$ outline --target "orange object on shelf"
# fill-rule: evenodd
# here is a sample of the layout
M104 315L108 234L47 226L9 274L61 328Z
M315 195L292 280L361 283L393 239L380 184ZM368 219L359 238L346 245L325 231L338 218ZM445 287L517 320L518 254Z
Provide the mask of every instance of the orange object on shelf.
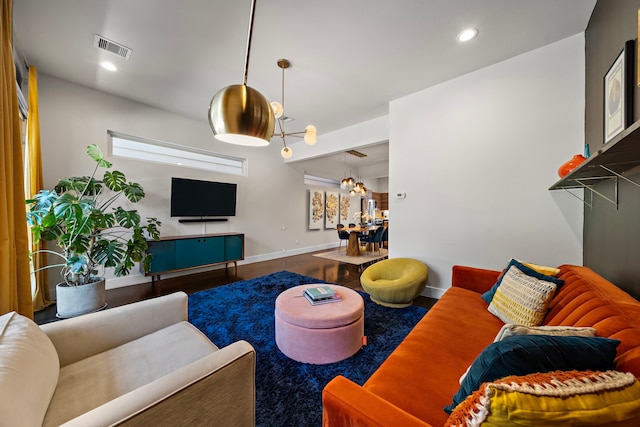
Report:
M568 161L559 167L558 174L560 178L563 178L587 159L581 154L576 154Z

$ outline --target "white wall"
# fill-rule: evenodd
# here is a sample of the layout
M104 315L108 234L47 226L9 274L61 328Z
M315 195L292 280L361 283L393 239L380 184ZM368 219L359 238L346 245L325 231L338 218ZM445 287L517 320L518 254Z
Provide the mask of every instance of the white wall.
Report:
M89 175L95 163L86 156L86 146L93 143L99 144L106 153L108 149L107 130L203 149L248 159L249 176L244 177L110 157L115 169L125 173L128 180L138 182L144 187L147 197L135 206L143 216L156 216L162 221L161 234L166 235L185 235L233 231L245 233L245 257L247 261L258 261L338 245L336 230L308 231L307 226L307 187L303 182L303 173L284 163L279 153L281 147L274 143L270 147L252 148L229 145L215 140L206 120L207 105L203 106L203 121L198 121L100 92L44 75L39 75L39 88L41 132L45 186L50 189L62 176ZM179 224L177 219L169 217L170 180L171 176L238 183L237 216L224 223ZM151 280L140 275L137 270L129 277L107 280L109 288ZM59 278L54 273L51 281Z
M449 286L452 265L459 264L495 269L503 268L511 257L553 266L565 263L582 264L582 204L567 193L553 193L547 190L557 179L556 169L574 154L582 152L584 137L584 35L580 34L564 40L455 79L390 103L389 203L391 212L390 257L413 257L424 261L430 268L428 287L424 294L437 297ZM395 199L393 194L406 191L406 199Z

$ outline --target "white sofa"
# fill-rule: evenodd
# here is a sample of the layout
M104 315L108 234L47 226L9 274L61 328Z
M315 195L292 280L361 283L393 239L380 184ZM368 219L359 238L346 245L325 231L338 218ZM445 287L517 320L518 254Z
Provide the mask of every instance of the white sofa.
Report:
M240 341L219 349L204 335L187 321L187 295L182 292L172 294L44 325L38 327L33 321L14 312L0 316L0 426L91 426L180 425L255 426L255 351L249 343Z

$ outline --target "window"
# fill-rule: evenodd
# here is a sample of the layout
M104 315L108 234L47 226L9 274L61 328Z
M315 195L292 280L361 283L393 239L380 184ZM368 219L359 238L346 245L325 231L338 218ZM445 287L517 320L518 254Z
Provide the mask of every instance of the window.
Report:
M175 165L237 175L247 176L247 160L218 154L205 150L138 137L131 136L111 131L108 131L112 155L127 158L159 163Z
M335 188L340 188L340 181L333 179L320 177L309 175L305 173L304 176L304 183L307 185L319 186Z

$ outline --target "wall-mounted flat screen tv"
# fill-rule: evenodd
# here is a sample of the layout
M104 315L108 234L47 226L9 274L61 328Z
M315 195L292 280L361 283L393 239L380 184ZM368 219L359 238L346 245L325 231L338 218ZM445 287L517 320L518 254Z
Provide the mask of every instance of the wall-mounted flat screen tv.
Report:
M180 217L235 216L236 212L236 196L237 184L207 181L172 177L171 188L171 217Z

